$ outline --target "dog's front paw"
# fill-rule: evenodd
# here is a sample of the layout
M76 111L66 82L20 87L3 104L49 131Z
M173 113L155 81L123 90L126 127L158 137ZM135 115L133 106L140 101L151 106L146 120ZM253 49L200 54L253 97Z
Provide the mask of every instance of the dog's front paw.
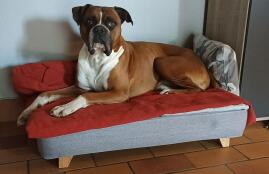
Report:
M52 116L59 117L64 117L75 112L81 108L84 108L88 106L86 99L83 97L80 96L78 97L72 101L66 104L54 107L51 111L50 113Z
M30 112L26 110L24 111L20 114L20 115L17 120L17 125L18 127L21 126L25 125L27 121L27 119L30 113Z
M17 126L19 127L25 125L27 121L27 119L23 117L19 117L17 120Z
M75 109L71 107L67 104L63 105L57 106L52 109L50 113L52 116L59 117L64 117L70 114L71 114L76 111Z

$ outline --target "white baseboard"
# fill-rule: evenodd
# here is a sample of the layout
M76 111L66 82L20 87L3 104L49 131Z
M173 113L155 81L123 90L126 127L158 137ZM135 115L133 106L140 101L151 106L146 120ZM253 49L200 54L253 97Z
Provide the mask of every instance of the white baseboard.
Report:
M256 118L256 121L262 121L269 120L269 117L260 117Z

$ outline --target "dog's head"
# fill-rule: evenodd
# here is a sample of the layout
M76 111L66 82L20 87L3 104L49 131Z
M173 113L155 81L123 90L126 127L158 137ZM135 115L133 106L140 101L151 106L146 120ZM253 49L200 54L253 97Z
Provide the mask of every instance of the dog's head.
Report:
M125 9L118 7L103 7L95 6L88 4L88 5L75 7L72 9L73 17L76 22L80 27L80 33L83 40L87 46L90 54L94 54L97 49L101 50L108 56L111 54L113 47L118 41L121 35L121 24L126 21L127 22L133 23L132 19L129 13Z

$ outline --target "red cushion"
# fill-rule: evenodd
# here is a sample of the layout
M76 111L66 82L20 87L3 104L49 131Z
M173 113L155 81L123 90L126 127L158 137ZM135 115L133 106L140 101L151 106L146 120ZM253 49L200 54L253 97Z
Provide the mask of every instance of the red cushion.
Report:
M45 62L39 63L34 63L23 65L18 66L12 69L12 78L14 89L20 94L26 95L30 95L41 92L63 88L74 84L75 78L76 65L76 61L49 61Z
M199 110L209 108L215 108L232 105L236 105L244 103L249 105L250 109L248 111L248 124L254 123L256 119L255 114L250 104L243 99L230 93L220 90L211 89L204 92L191 93L185 94L184 93L178 94L160 95L156 93L150 93L130 99L130 100L122 103L105 105L93 105L83 109L81 109L67 117L63 118L56 118L49 115L50 110L55 106L66 103L72 99L70 98L65 98L42 107L34 111L28 121L26 129L30 138L45 138L57 136L93 129L103 128L118 125L154 118L164 114L180 113ZM43 63L30 64L16 67L13 71L13 81L15 89L22 94L32 94L44 91L62 88L73 84L74 82L75 67L76 63L73 61L52 61Z

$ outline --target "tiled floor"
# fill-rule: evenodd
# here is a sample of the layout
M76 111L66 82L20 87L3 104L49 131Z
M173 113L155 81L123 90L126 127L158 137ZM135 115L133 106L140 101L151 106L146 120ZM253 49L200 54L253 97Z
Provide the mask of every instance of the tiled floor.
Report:
M15 126L15 120L10 118L5 118L5 114L10 114L8 111L4 112L0 112L0 146L0 174L45 174L49 173L58 174L145 174L237 174L269 174L269 130L264 128L261 122L247 128L243 137L236 138L232 139L230 148L221 148L218 141L214 140L197 142L193 142L157 147L137 149L109 152L77 156L73 159L68 169L57 169L57 160L45 160L41 159L36 149L35 141L31 140L27 140L24 130ZM17 114L17 111L11 111Z

